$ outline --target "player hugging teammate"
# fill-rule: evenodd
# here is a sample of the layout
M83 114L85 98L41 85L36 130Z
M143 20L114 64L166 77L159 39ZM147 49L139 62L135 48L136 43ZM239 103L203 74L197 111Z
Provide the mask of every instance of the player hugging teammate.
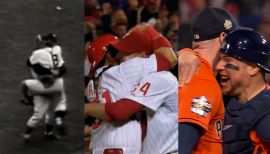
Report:
M66 133L65 127L63 123L63 119L66 113L66 97L64 89L64 84L63 75L65 74L66 70L64 65L64 61L62 57L62 50L60 46L56 44L58 41L55 33L43 34L44 35L39 34L36 38L37 42L37 49L33 51L27 60L27 66L30 68L33 78L22 81L21 85L21 89L24 96L21 100L22 104L33 105L33 114L29 119L26 124L26 129L23 135L23 139L30 139L32 131L37 127L39 123L45 119L46 129L44 134L47 138L52 139L56 139L60 136L54 134L53 129L54 125L57 125L57 130L60 135L65 135Z
M195 61L200 61L198 72L193 75L190 82L179 87L179 93L178 97L179 105L179 153L184 154L264 154L270 153L270 133L269 129L270 121L270 107L269 86L266 82L265 78L265 74L270 72L270 67L269 63L270 57L270 45L263 36L248 28L240 27L230 13L222 9L211 7L206 7L198 14L193 22L192 30L193 36L193 45L192 49L183 49L179 51L179 56L186 54L190 54L186 58L191 58ZM231 97L226 107L224 105L222 99L222 94ZM220 80L216 80L214 71L220 75ZM181 58L181 65L185 63Z
M159 33L152 27L145 24L134 26L121 40L110 42L101 36L92 43L89 49L91 66L97 67L95 78L97 78L97 101L85 105L85 116L93 116L103 121L98 125L92 125L90 149L93 154L142 154L146 154L153 153L157 154L170 153L178 153L177 143L178 139L177 128L177 79L168 70L176 64L177 60L175 55L168 40ZM100 55L99 59L91 58L95 55Z

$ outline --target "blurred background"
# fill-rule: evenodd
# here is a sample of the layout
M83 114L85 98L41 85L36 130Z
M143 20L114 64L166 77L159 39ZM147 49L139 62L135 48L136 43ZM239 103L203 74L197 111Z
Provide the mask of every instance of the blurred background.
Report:
M171 43L175 52L178 50L178 37L179 23L178 4L178 0L85 0L85 17L84 19L85 23L84 27L85 37L85 49L87 49L89 43L96 37L102 34L107 33L113 34L121 38L129 29L137 24L144 23L148 23L155 27L154 28L165 36ZM89 75L88 74L89 66L87 54L85 54L85 76Z
M270 0L179 0L179 17L180 15L179 24L180 28L179 29L179 49L182 49L186 47L191 47L192 40L191 36L190 24L195 15L206 6L212 6L225 9L231 13L237 20L240 26L244 26L247 27L252 28L256 31L262 35L270 42Z

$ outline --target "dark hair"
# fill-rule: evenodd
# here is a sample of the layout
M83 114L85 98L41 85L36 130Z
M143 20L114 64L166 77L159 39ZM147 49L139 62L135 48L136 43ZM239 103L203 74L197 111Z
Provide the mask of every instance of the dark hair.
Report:
M111 57L115 58L116 54L120 51L111 45L109 45L106 52L108 52L113 56Z

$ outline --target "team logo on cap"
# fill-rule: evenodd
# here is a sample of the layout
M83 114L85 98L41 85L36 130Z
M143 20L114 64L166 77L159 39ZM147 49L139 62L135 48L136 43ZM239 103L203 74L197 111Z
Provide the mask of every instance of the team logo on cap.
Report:
M199 37L200 39L199 34L194 34L194 39L199 39Z
M207 117L209 112L211 111L212 106L208 101L206 97L207 96L203 96L199 98L194 98L192 99L191 112L193 112L201 116Z
M226 30L230 30L232 28L232 24L231 20L227 20L227 18L224 23L224 27Z

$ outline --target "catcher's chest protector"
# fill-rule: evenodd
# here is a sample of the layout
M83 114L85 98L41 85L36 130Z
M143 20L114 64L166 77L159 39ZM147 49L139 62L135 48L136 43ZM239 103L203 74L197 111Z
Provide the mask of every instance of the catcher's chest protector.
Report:
M239 103L235 98L231 99L226 109L224 122L223 135L223 146L224 154L252 154L254 150L254 145L250 138L250 133L254 128L259 120L265 115L270 113L270 91L265 89L252 99L244 104Z

